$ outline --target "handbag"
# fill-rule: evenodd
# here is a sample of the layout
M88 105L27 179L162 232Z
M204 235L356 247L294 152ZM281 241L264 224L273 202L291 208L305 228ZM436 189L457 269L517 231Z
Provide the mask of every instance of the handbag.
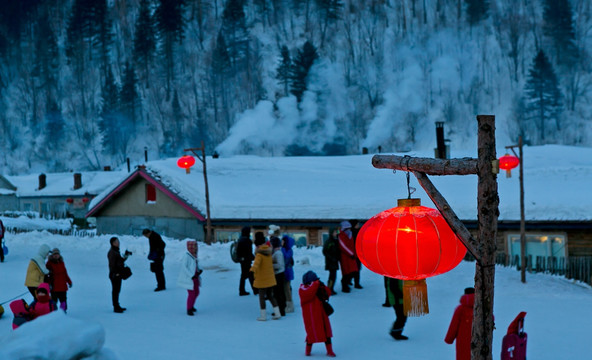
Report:
M125 280L132 276L132 272L130 267L126 266L122 269L121 274L121 276L123 280Z
M150 265L150 271L153 272L158 272L163 270L163 266L162 263L158 262L151 262Z
M323 308L327 316L329 316L334 313L334 309L330 303L326 300L322 302L323 306Z

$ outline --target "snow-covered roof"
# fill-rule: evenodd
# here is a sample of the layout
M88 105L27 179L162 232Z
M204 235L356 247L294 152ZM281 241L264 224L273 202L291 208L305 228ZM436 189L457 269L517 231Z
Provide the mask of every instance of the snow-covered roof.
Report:
M46 185L43 189L39 190L39 174L35 174L12 176L5 176L17 189L15 192L18 197L63 196L74 196L95 195L100 193L107 187L119 179L122 173L121 171L97 171L93 172L80 172L82 187L78 189L74 190L74 173L45 173L46 177Z
M373 168L371 163L372 155L324 157L276 157L236 156L224 158L207 158L207 170L210 198L211 219L261 219L332 220L356 218L366 219L383 210L396 206L396 199L408 197L405 172ZM592 182L592 148L547 145L535 147L524 147L525 218L531 221L592 221L592 192L587 188ZM204 180L201 164L198 160L189 175L176 166L176 158L147 162L145 171L202 214L206 214ZM477 175L460 176L429 176L433 183L447 200L461 220L477 220ZM507 178L502 170L498 177L498 185L500 200L500 220L520 220L518 169L514 169L512 178ZM417 191L411 196L422 198L422 205L435 207L411 174L410 185ZM90 203L91 211L122 182L111 184ZM412 152L400 155L422 157L433 157L433 153ZM453 158L478 157L471 153L452 154Z

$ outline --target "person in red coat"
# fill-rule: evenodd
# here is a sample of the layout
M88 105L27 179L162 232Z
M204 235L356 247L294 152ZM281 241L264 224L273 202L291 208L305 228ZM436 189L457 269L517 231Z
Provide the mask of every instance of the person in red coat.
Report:
M59 299L61 309L65 312L67 309L67 292L69 287L72 287L72 282L66 269L65 264L58 248L54 248L51 252L48 262L46 264L47 269L50 270L52 282L51 297L54 303L57 304Z
M31 303L29 308L32 319L45 315L53 311L57 310L56 304L51 300L50 293L50 287L48 283L43 283L39 285L36 291L36 299Z
M447 333L445 337L445 343L452 344L456 339L456 360L471 360L471 336L473 317L474 295L475 290L472 288L466 288L463 295L460 300L460 304L455 310Z
M340 264L342 275L342 292L346 293L350 292L349 284L359 270L358 265L356 260L355 245L351 228L351 224L347 220L340 223L340 231L338 236L340 251Z
M299 294L301 303L302 313L306 334L306 348L305 355L310 357L312 349L312 344L317 343L324 342L326 346L327 356L334 357L336 356L333 351L331 342L332 332L329 318L324 309L321 298L326 299L330 296L330 292L320 280L314 271L308 271L303 276L303 282L299 289Z

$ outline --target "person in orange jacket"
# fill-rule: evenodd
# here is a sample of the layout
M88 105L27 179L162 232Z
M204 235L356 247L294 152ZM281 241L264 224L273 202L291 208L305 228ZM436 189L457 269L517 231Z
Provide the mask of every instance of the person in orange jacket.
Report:
M471 287L465 289L464 294L460 299L460 305L457 306L454 313L447 333L445 337L445 343L452 344L456 339L456 360L471 360L471 337L473 317L474 295L475 289Z

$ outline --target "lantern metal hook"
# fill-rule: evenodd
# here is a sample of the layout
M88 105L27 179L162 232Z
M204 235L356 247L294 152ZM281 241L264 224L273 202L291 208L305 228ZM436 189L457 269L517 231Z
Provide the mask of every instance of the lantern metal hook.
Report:
M410 179L409 162L411 159L411 157L407 155L405 155L406 161L405 167L406 169L406 176L408 195L408 199L411 199L411 194L415 192L416 190L416 188L410 186Z

